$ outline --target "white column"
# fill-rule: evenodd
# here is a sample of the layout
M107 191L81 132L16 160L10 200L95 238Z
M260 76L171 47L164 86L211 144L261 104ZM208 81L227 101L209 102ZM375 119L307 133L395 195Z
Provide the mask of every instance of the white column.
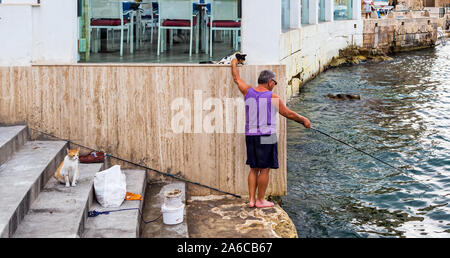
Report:
M325 0L325 21L330 22L334 21L334 0Z
M244 0L242 3L242 13L241 42L242 46L240 51L248 55L246 59L248 64L279 64L280 58L280 47L281 25L281 0Z
M301 27L301 0L290 0L290 28L296 29Z
M352 0L353 2L353 8L352 19L355 20L360 20L361 18L361 10L362 12L361 7L362 9L361 5L361 1L359 0Z
M319 16L318 11L319 1L317 0L309 0L309 24L318 24Z

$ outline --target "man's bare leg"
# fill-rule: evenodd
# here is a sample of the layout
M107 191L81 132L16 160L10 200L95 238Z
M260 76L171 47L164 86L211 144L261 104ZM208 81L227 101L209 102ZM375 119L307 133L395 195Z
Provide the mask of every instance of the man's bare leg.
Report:
M273 202L266 201L264 197L265 197L266 190L269 182L269 174L270 168L265 168L267 169L261 169L260 173L257 179L258 194L257 199L255 205L260 208L267 207L271 207L274 205Z
M249 207L254 207L254 205L256 201L256 196L257 181L259 170L258 168L251 168L249 174L248 179L249 197Z

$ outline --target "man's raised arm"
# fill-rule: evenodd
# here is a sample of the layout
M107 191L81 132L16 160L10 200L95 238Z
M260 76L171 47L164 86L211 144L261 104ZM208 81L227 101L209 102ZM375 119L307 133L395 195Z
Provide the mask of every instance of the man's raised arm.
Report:
M237 69L237 65L238 61L236 58L234 58L231 63L232 69L232 73L234 81L237 85L239 89L242 93L245 96L247 92L251 87L242 80Z

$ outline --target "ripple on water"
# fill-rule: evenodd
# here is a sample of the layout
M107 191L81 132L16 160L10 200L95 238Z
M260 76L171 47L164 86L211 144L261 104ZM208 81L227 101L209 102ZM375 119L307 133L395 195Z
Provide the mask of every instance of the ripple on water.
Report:
M450 59L450 44L433 49L400 54L391 62L373 63L327 70L302 87L301 94L289 103L289 108L311 119L313 126L368 152L389 163L404 169L405 173L397 171L330 139L300 127L297 123L287 121L288 179L288 194L283 199L283 206L297 226L299 237L450 237ZM323 96L329 93L349 93L362 95L360 101L334 101Z

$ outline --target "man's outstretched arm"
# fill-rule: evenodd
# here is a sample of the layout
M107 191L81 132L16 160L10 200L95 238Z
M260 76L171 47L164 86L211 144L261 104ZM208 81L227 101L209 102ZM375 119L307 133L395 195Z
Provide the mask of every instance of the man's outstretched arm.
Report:
M231 63L232 69L232 73L234 81L237 85L239 89L242 93L245 96L247 92L251 87L242 80L237 69L237 65L238 61L236 58L234 58Z
M275 94L273 94L273 99L276 104L275 105L281 115L289 119L299 122L303 124L305 128L311 128L311 124L309 120L305 117L300 115L293 111L288 108L281 99L280 97Z

